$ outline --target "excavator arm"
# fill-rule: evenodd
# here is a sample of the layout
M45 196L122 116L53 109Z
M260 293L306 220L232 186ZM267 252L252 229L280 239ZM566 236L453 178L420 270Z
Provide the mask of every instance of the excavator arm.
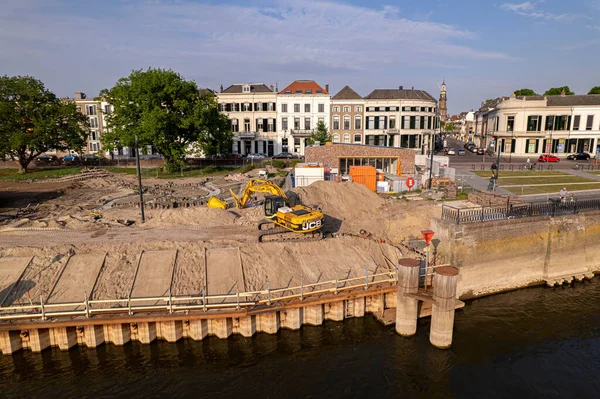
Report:
M253 193L269 193L276 196L281 196L287 200L285 193L280 187L270 181L258 179L250 179L247 183L242 192L240 198L230 189L231 194L234 199L237 208L245 208Z

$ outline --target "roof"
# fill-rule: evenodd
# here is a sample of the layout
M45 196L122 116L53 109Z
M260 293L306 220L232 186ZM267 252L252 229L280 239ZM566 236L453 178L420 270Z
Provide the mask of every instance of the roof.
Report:
M201 96L205 94L213 94L215 93L212 89L208 88L198 88L198 94Z
M376 89L364 98L367 99L395 99L418 100L423 100L432 101L436 102L436 99L427 92L422 90L406 89Z
M226 89L221 92L224 93L243 93L243 86L250 85L250 93L259 93L274 92L268 87L262 83L250 83L246 84L234 84L230 86Z
M564 96L560 95L538 96L530 96L516 97L524 101L542 100L547 99L547 106L595 106L600 105L600 95L596 94L591 94L587 95L566 95Z
M362 100L362 96L361 96L349 86L347 84L345 87L340 90L337 94L332 97L333 100Z
M330 94L314 81L310 80L296 80L279 92L279 94Z
M510 97L502 96L504 97L499 97L488 102L482 103L481 107L475 112L479 113L485 113L496 107L499 103L509 98Z

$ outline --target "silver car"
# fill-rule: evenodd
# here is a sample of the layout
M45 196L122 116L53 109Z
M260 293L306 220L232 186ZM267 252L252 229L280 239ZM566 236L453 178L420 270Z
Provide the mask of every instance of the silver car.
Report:
M266 157L262 154L258 153L250 153L247 155L247 159L263 159Z

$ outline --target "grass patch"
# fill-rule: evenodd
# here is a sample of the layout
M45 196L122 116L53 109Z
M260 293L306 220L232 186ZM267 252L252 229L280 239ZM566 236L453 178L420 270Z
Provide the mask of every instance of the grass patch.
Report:
M59 177L77 174L81 172L82 168L80 167L70 167L68 168L38 169L34 169L28 173L24 174L19 174L17 168L4 168L0 169L0 179L6 180L21 181L31 180L32 179L37 180L57 178Z
M499 171L499 178L508 177L516 177L520 176L527 177L531 176L532 177L555 176L571 176L571 175L563 172L553 171ZM484 177L490 178L492 175L492 171L473 171L473 173L479 176Z
M557 195L564 186L568 191L573 192L584 190L589 190L600 189L600 182L595 183L583 184L574 185L563 184L544 186L538 186L534 187L528 186L523 187L523 191L521 191L521 187L504 187L504 189L518 195L540 194L553 193Z

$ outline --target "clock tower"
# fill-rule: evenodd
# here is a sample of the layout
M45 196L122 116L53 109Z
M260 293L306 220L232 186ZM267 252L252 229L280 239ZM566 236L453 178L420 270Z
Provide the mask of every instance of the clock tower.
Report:
M447 104L447 96L445 80L444 80L441 86L440 96L439 101L439 109L440 119L441 121L445 121L448 117Z

